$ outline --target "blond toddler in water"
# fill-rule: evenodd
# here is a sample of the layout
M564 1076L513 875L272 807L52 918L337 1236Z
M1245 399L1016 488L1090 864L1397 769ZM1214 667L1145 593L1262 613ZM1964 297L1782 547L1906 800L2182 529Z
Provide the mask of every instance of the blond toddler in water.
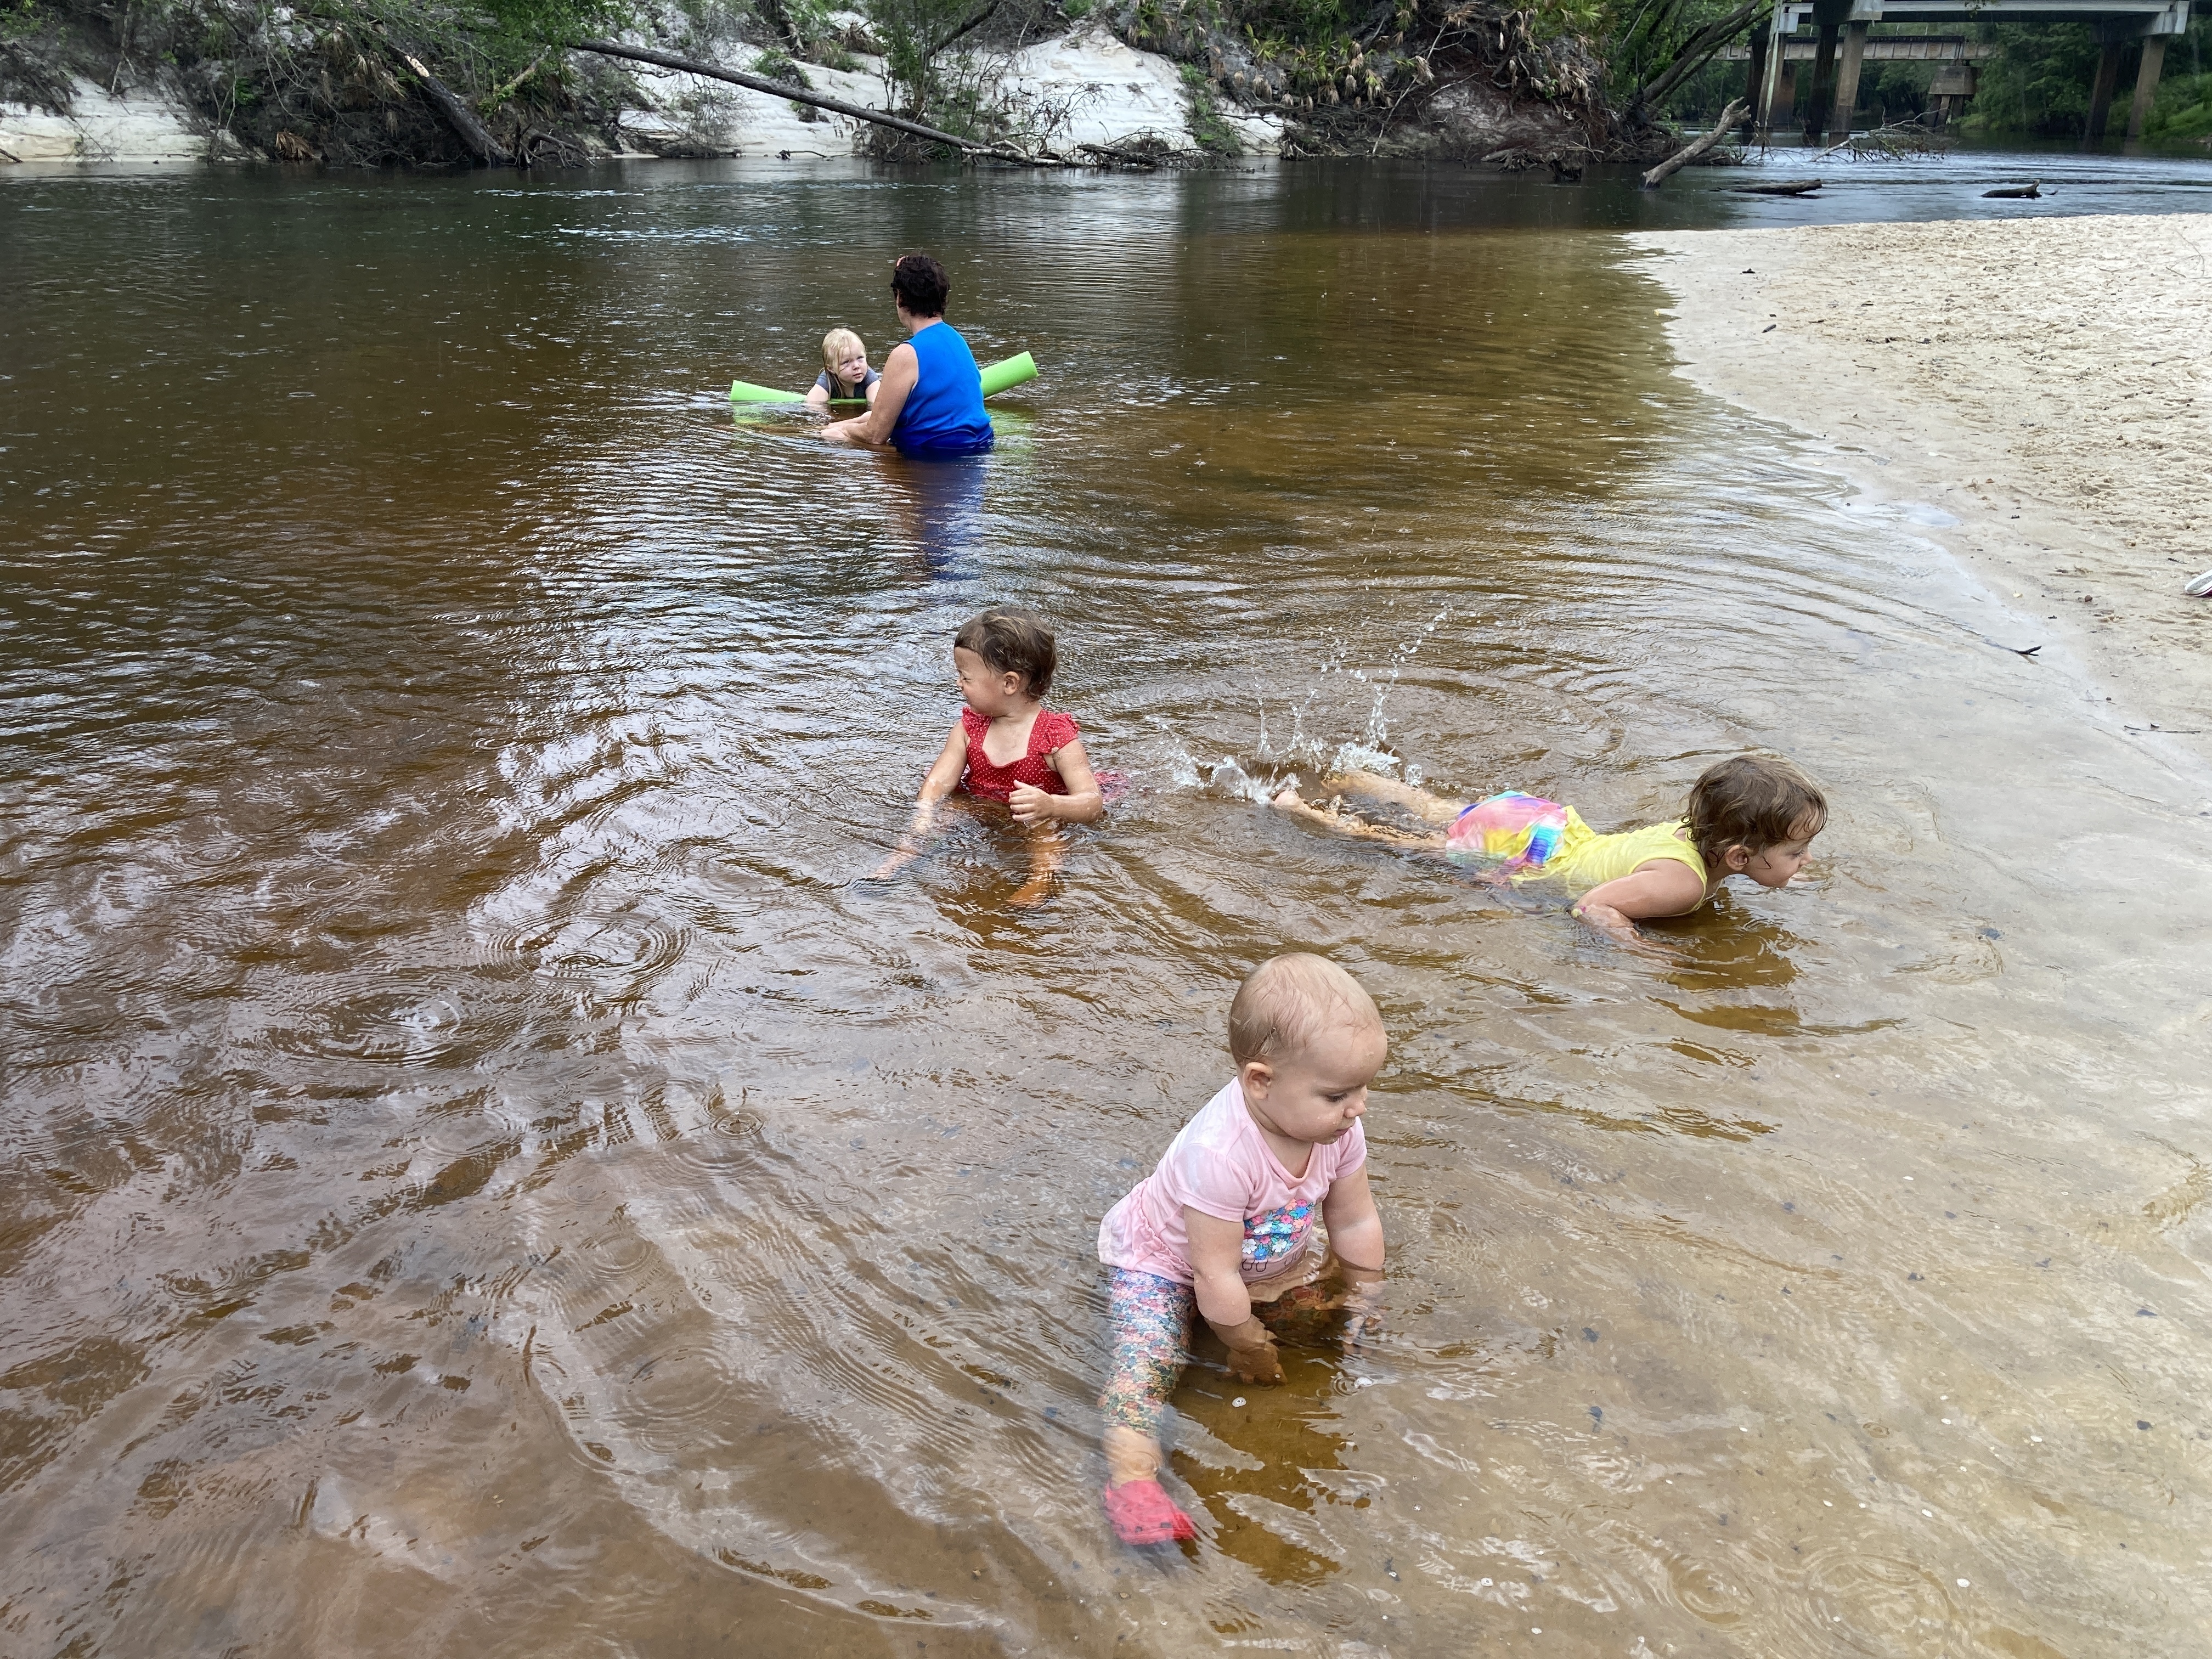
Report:
M805 401L811 407L825 407L833 401L863 399L872 406L881 375L869 366L866 348L857 332L841 327L830 330L821 343L825 368L806 395Z
M1229 1037L1237 1074L1176 1136L1155 1170L1103 1218L1097 1252L1111 1272L1112 1362L1101 1402L1109 1480L1102 1501L1118 1538L1136 1546L1191 1540L1196 1528L1159 1485L1161 1421L1188 1356L1194 1312L1227 1346L1230 1374L1248 1385L1281 1382L1274 1331L1296 1316L1361 1303L1378 1285L1386 1254L1381 1219L1368 1184L1362 1122L1369 1085L1387 1056L1387 1040L1376 1005L1351 975L1318 956L1291 953L1265 963L1243 983L1230 1008ZM1316 1219L1326 1224L1327 1249L1322 1249Z
M1577 895L1574 915L1624 942L1638 939L1637 921L1686 915L1707 902L1731 874L1743 874L1766 889L1788 885L1807 861L1810 842L1826 824L1828 809L1821 789L1787 761L1748 755L1718 763L1701 775L1692 787L1681 819L1607 836L1593 832L1573 809L1535 796L1506 792L1464 805L1372 773L1350 771L1325 781L1334 798L1328 807L1314 807L1291 787L1276 795L1273 805L1337 831L1437 851L1497 882L1550 882ZM1402 809L1435 829L1415 833L1364 822L1339 809L1342 793L1364 795Z

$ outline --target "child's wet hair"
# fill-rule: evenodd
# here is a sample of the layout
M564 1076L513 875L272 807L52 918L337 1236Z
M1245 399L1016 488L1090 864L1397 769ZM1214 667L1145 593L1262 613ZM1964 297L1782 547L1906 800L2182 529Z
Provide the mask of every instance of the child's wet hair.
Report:
M1321 956L1302 952L1281 955L1261 964L1241 985L1232 1002L1228 1021L1231 1053L1239 1068L1251 1061L1303 1052L1322 1031L1335 1024L1350 1023L1381 1028L1381 1016L1370 996L1352 975Z
M1052 629L1040 617L1022 611L993 608L964 623L955 637L954 647L973 651L994 673L1013 672L1024 676L1026 695L1042 697L1048 690L1057 666L1056 642Z
M823 338L822 351L825 367L833 375L847 358L857 356L865 357L866 350L864 342L855 331L848 328L839 327L830 330Z
M1699 776L1691 791L1685 812L1691 841L1709 866L1717 866L1729 847L1741 845L1754 854L1777 844L1815 835L1826 823L1827 805L1822 790L1796 766L1780 758L1745 756L1717 763Z

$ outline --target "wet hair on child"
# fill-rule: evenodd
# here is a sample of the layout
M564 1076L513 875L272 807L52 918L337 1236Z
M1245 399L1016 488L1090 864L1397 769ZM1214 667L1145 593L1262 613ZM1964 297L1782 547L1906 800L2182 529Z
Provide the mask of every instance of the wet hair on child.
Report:
M1792 763L1778 758L1744 756L1721 762L1706 769L1692 787L1686 811L1690 839L1708 866L1718 865L1729 847L1741 845L1754 854L1777 844L1816 834L1826 823L1827 807L1823 791Z
M1012 672L1024 676L1025 694L1041 698L1048 691L1057 666L1056 642L1051 629L1038 617L1022 611L994 608L977 615L962 626L953 641L956 648L973 651L994 674Z
M1302 1053L1320 1032L1334 1024L1349 1023L1381 1027L1379 1011L1365 989L1347 971L1318 955L1299 952L1271 958L1246 978L1232 1001L1228 1020L1231 1054L1240 1069L1249 1062Z
M835 376L842 363L854 356L866 356L866 344L856 332L848 328L839 327L830 330L822 339L822 353L826 368Z

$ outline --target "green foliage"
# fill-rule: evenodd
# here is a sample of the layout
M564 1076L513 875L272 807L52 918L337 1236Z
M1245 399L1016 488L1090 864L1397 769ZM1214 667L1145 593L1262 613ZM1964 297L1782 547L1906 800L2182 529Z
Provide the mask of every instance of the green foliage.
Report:
M1595 41L1607 26L1608 10L1617 9L1602 0L1538 0L1530 9L1534 31L1539 40L1548 40L1572 36Z
M1236 21L1251 40L1282 48L1309 47L1337 40L1364 18L1371 7L1353 0L1251 0L1236 8Z
M1563 0L1553 15L1558 26L1587 38L1605 65L1608 91L1617 102L1625 103L1670 65L1694 35L1736 9L1733 0ZM1668 100L1668 107L1693 111L1731 70L1741 82L1742 64L1710 64L1676 89L1678 96Z
M2146 137L2167 142L2203 140L2212 134L2212 74L2167 74L2162 81L2146 131Z
M2200 11L2184 36L2167 44L2163 75L2146 128L2146 137L2154 141L2201 143L2212 135L2212 15Z
M1197 65L1186 64L1180 69L1180 77L1190 102L1189 128L1200 150L1210 155L1226 156L1240 154L1242 147L1236 133L1223 118L1214 99L1211 80Z
M2001 55L1983 65L1978 93L1960 127L1966 131L2057 138L2080 137L2085 131L2099 48L2087 24L1983 25L1982 37L1997 42ZM2146 128L2146 137L2156 140L2191 140L2212 131L2212 17L2198 16L2184 36L2168 42L2161 82ZM2123 125L2141 61L2139 46L2130 43L2121 56L2112 119L2115 128Z
M977 0L866 0L866 13L884 49L886 74L894 103L916 117L935 109L943 117L945 88L933 62L939 45L971 15Z
M1982 64L1978 94L1960 125L1962 131L2057 137L2078 137L2086 130L2087 107L2100 51L2087 24L1984 24L1981 35L1997 43L2001 55Z
M617 31L631 21L630 9L624 0L476 0L493 24L494 32L532 43L562 43ZM383 3L399 12L428 13L432 8L417 0L383 0Z

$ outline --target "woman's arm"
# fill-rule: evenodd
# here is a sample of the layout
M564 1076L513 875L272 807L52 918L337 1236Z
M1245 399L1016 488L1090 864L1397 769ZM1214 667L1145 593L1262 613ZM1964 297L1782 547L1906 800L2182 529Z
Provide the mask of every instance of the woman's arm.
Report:
M1010 793L1010 805L1015 819L1027 826L1060 821L1091 823L1104 816L1103 794L1079 737L1048 754L1048 762L1067 785L1068 793L1058 796L1029 785L1016 785Z
M1199 1310L1229 1349L1231 1374L1241 1382L1264 1385L1281 1382L1283 1376L1272 1335L1252 1313L1250 1297L1241 1271L1243 1226L1240 1221L1225 1221L1187 1206L1183 1213Z
M890 351L867 411L861 416L830 423L820 429L822 437L831 441L878 447L887 445L908 398L919 382L919 358L909 343L902 342Z
M1385 1263L1385 1243L1381 1219L1364 1166L1334 1181L1324 1199L1322 1209L1330 1249L1347 1268L1358 1273L1379 1273Z
M884 879L920 854L920 842L932 829L937 806L959 783L966 762L967 739L963 723L956 720L944 746L921 784L915 811L908 832L894 852L873 874L872 879Z
M1574 907L1575 915L1622 942L1633 943L1640 938L1635 921L1683 915L1695 909L1706 896L1706 884L1686 862L1669 858L1647 860L1628 874L1589 890Z

